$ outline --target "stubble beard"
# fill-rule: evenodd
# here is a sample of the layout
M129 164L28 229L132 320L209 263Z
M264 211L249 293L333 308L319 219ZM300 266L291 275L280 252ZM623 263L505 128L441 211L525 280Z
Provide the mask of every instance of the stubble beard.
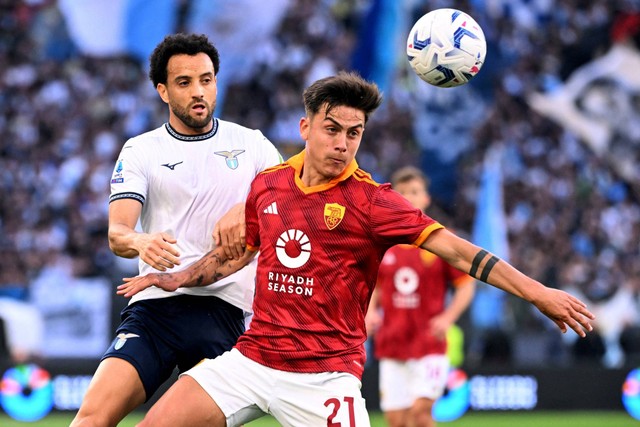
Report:
M170 106L173 113L180 121L188 127L196 131L202 131L211 122L215 107L215 104L212 108L204 99L191 104L186 108L178 105L172 104ZM193 117L190 113L192 104L196 103L200 103L206 105L207 113L203 118Z

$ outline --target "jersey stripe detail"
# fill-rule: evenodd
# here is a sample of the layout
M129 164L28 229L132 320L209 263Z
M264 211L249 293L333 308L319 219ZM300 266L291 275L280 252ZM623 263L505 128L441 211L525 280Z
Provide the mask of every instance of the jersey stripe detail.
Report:
M177 132L169 123L165 123L165 128L170 135L179 140L192 142L195 141L202 141L208 139L212 137L217 133L219 125L218 124L218 119L212 118L213 124L212 129L208 132L204 134L194 135L185 135Z
M274 172L291 166L286 163L281 163L283 164L276 165L268 168L260 172L260 174L265 174Z
M359 169L354 172L353 177L357 180L359 181L368 183L375 186L380 186L380 184L373 179L370 174L366 172L361 169Z
M126 199L131 199L139 201L140 203L144 205L145 201L145 197L138 193L132 192L127 192L123 193L120 193L111 195L109 198L109 203L110 203L117 200Z

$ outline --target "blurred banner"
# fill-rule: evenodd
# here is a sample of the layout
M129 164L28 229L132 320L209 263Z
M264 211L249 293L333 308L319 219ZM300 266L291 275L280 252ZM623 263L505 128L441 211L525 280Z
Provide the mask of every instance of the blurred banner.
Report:
M640 52L630 44L616 43L606 54L576 70L567 81L550 92L533 94L528 101L532 108L541 114L546 116L577 135L597 154L608 160L609 164L626 180L637 183L640 176L640 71Z
M58 6L65 19L70 36L80 52L89 56L104 57L130 54L143 61L147 61L150 54L157 43L162 40L164 36L175 31L177 23L179 0L110 0L108 4L101 0L58 0Z
M473 243L486 249L498 257L508 261L509 257L509 247L507 235L507 227L503 204L502 171L502 161L503 157L501 148L493 145L487 152L484 159L482 175L476 201L476 210L471 239ZM498 288L479 282L470 310L473 325L481 330L494 329L501 329L504 321L504 304L506 293Z

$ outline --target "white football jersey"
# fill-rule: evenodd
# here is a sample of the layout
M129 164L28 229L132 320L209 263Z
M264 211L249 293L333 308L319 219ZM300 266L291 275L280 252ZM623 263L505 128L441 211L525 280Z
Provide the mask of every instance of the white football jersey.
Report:
M214 128L206 134L194 136L182 135L166 124L154 130L130 139L124 144L112 176L110 202L125 198L138 200L143 204L140 221L142 231L146 233L167 232L176 237L181 263L171 271L179 271L200 258L216 246L211 234L216 223L232 206L245 201L254 177L260 172L281 162L282 158L272 143L258 130L252 130L233 123L214 118ZM130 302L146 299L167 297L180 293L198 295L214 295L250 313L254 291L255 261L240 271L212 285L192 288L180 288L174 294L152 286L135 295ZM141 275L159 271L139 260L139 271Z

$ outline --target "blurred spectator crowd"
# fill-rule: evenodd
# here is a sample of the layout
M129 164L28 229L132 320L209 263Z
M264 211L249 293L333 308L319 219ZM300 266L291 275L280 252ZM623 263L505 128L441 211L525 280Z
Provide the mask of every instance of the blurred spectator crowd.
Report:
M608 141L615 150L595 150L562 124L562 109L549 114L532 109L529 100L533 94L546 96L561 90L576 70L606 54L615 44L629 45L631 54L637 53L640 37L640 2L631 0L509 0L429 1L407 0L402 2L397 51L390 84L385 85L385 104L373 118L358 156L360 166L384 182L395 168L409 164L420 166L432 177L436 206L431 215L463 234L471 234L484 156L490 147L501 149L506 223L512 264L548 285L569 290L586 299L598 317L596 338L580 343L562 339L551 331L555 327L520 302L508 300L499 332L508 336L504 348L515 362L527 362L526 351L518 351L518 339L544 333L554 339L539 342L539 356L533 363L590 359L616 367L640 353L640 339L634 337L640 324L640 168L620 170L618 158L637 159L640 141L640 90L626 82L622 89L628 103L614 106L601 90L587 97L578 92L576 104L593 120L609 120L615 130L622 127L614 121L624 113L626 132L613 132ZM0 149L0 297L34 302L34 283L101 277L115 285L122 276L135 273L135 265L119 260L108 251L106 233L110 174L124 140L166 122L166 110L146 76L145 63L130 55L92 56L79 51L66 30L65 17L55 0L0 1ZM285 158L302 148L297 131L302 111L301 91L310 81L352 67L370 4L377 0L291 0L273 2L271 8L281 8L270 35L239 51L255 59L239 79L226 78L219 116L263 131L280 149ZM441 7L454 7L468 12L483 26L488 43L487 61L474 83L455 89L432 88L417 79L407 67L403 43L412 22L427 11ZM222 50L221 73L232 73L243 61L226 61ZM615 82L615 77L593 82L592 89ZM180 1L181 13L188 13L189 2ZM175 31L186 29L179 21Z

